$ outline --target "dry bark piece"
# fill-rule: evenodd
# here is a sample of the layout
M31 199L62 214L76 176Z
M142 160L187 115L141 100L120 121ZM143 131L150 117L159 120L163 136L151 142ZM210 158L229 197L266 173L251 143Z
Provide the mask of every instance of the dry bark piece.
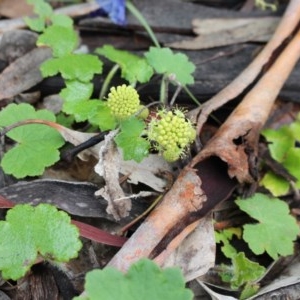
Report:
M107 207L106 211L110 214L117 220L128 216L131 209L132 202L130 198L126 197L124 192L120 185L119 179L120 165L121 158L119 153L114 143L113 139L118 131L114 130L105 136L104 144L101 147L99 153L99 161L95 167L97 173L104 178L106 184L102 189L98 190L96 194L101 196L108 201Z
M43 80L41 73L39 69L40 64L51 57L51 49L42 47L40 48L36 48L32 50L23 56L19 58L9 65L0 75L0 101L4 99L10 98L17 95L22 92L27 90L34 86L38 83Z
M36 41L38 36L36 33L26 30L12 30L14 31L9 31L3 34L0 44L0 60L2 60L9 64L14 61L18 58L24 55L35 48L36 48Z
M192 166L212 155L220 158L228 164L228 173L231 178L235 177L238 181L242 183L246 182L251 183L257 179L255 174L258 140L260 131L267 120L279 92L300 57L300 31L298 31L295 36L286 47L269 70L264 75L246 96L219 129L203 150L198 153L193 159Z
M278 24L280 19L276 17L264 17L262 18L254 18L232 19L219 18L205 19L194 19L192 23L193 25L193 31L198 35L196 38L189 40L185 40L169 44L166 45L173 48L181 49L194 50L206 49L223 46L252 41L253 42L266 42L269 40Z
M13 18L22 17L26 15L33 14L33 6L28 4L26 0L2 0L0 3L0 12L1 16L4 16L8 18Z
M90 2L92 3L85 3L67 6L62 8L55 9L54 12L58 14L63 14L71 16L69 17L74 17L84 15L96 10L99 9L99 5L95 2ZM23 16L22 18L18 18L5 20L0 20L0 34L10 30L17 29L25 28L26 26Z

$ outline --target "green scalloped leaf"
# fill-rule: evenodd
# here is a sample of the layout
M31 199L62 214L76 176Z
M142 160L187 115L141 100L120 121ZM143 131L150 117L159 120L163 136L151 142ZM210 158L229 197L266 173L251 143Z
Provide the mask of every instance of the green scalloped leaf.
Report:
M125 79L130 83L141 82L139 83L144 83L149 81L153 74L153 70L151 66L147 63L146 59L130 53L126 51L122 50L115 49L112 45L105 45L101 48L97 48L95 52L106 57L108 59L118 64L121 68L121 77Z
M261 186L262 185L272 193L275 197L282 196L287 194L290 188L290 186L288 182L283 178L277 175L270 171L268 171L264 176L260 182Z
M144 158L148 156L149 152L150 145L149 141L141 137L142 134L145 128L145 123L137 118L132 117L120 123L121 132L115 137L115 141L119 148L123 149L123 156L124 160L134 160L137 162L141 162Z
M38 37L37 44L39 46L47 46L51 47L52 51L54 57L62 57L73 52L76 48L78 44L78 38L77 34L72 27L68 27L57 25L52 25L47 27L43 33Z
M85 291L86 295L84 296L75 297L74 300L131 300L135 299L152 300L193 300L193 295L192 291L186 288L183 276L179 268L167 268L163 270L158 267L155 263L147 259L142 259L131 265L131 266L126 275L110 266L102 270L95 270L88 272L86 276Z
M111 112L111 109L106 105L108 104L104 101L98 100L89 100L87 104L82 105L81 109L81 113L86 113L88 121L93 125L95 125L99 127L102 131L115 129L117 125L116 119L115 118Z
M53 13L53 9L52 9L51 5L43 0L27 0L27 3L33 5L34 7L34 13L41 17L46 18L50 17Z
M102 74L102 63L97 56L88 54L69 54L63 57L50 59L44 62L41 66L41 70L43 77L48 77L56 75L60 73L65 80L76 80L84 82L88 82L92 80L95 74Z
M60 96L67 102L79 102L84 100L88 100L91 96L93 91L93 84L88 82L72 81L66 81L65 84L66 84L66 88L62 89L60 93Z
M60 96L62 97L64 101L62 111L69 115L73 115L78 123L86 120L89 118L82 112L81 105L83 103L90 99L93 91L93 84L88 82L72 81L66 81L66 87L60 92Z
M292 133L289 127L287 126L282 126L282 127L276 130L270 129L266 129L262 131L262 135L266 138L268 142L270 142L269 146L268 146L272 157L279 162L283 162L286 152L292 147L294 147L294 138Z
M263 253L266 251L273 259L277 259L279 255L285 256L293 254L294 250L294 242L299 232L299 227L294 217L290 216L290 211L288 205L283 201L277 198L270 198L264 194L256 193L253 197L241 200L237 200L235 201L241 210L245 211L250 216L259 222L256 224L247 224L243 226L244 229L243 238L248 244L251 250L258 255Z
M25 16L24 20L27 26L32 30L37 32L41 32L44 31L45 27L45 18L41 17L34 18L26 17Z
M285 160L283 161L283 165L289 172L291 174L297 178L296 187L299 188L300 188L300 148L296 148L294 147L290 149L289 149L286 154Z
M72 18L66 15L58 14L53 14L50 18L51 21L53 25L56 25L64 27L73 28L73 23L74 23ZM72 29L73 31L75 30L73 29Z
M240 239L241 237L241 228L237 228L231 227L233 228L228 228L221 231L215 231L216 243L223 243L223 246L221 246L221 250L223 253L227 258L231 258L235 256L237 254L237 250L230 244L230 240L232 239L233 235Z
M5 154L1 162L1 165L5 173L14 175L17 178L23 178L27 176L35 176L40 175L44 172L45 168L54 164L60 157L58 149L64 144L64 141L60 134L54 129L48 126L37 124L31 124L18 127L8 132L6 135L16 142L15 146ZM52 121L55 121L55 116L51 111L43 110L35 111L31 105L27 104L10 104L0 112L0 126L3 127L10 125L22 120L31 119L40 119Z
M0 268L3 278L16 280L24 276L40 254L45 259L49 259L61 262L66 262L73 258L77 257L78 253L82 246L79 237L79 231L77 227L71 224L71 219L65 212L59 211L53 206L48 204L40 204L35 207L25 204L15 206L7 212L6 221L0 221Z
M223 280L230 283L232 289L237 289L247 283L253 282L263 276L266 270L265 268L257 263L250 260L245 256L244 252L239 252L239 253L233 256L232 258L233 270L232 269L233 276L229 276L221 274Z
M149 51L144 54L149 64L154 68L157 73L169 75L174 74L178 82L183 85L190 84L194 84L194 79L191 74L196 70L195 65L190 61L186 55L182 53L178 53L174 54L169 48L161 48L151 47Z

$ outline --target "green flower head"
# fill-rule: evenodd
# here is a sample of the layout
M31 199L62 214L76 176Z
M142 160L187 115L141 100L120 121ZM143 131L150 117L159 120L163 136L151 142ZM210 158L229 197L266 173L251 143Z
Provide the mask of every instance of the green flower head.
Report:
M158 112L158 119L152 119L149 125L148 133L148 137L150 141L154 142L156 148L163 156L166 160L170 162L178 160L182 156L184 155L185 151L189 146L196 138L196 131L191 122L185 118L184 113L178 109L173 110L175 111L169 111L163 110Z
M124 84L123 85L111 88L108 95L107 104L115 118L119 120L123 120L131 116L135 113L140 109L140 101L139 96L136 90L132 86L128 86Z

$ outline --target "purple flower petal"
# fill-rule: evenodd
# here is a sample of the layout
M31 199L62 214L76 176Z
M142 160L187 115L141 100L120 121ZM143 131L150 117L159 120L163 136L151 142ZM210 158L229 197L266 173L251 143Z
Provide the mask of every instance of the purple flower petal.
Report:
M101 8L106 12L111 20L115 23L119 25L125 25L126 23L125 10L125 0L96 0L96 1Z

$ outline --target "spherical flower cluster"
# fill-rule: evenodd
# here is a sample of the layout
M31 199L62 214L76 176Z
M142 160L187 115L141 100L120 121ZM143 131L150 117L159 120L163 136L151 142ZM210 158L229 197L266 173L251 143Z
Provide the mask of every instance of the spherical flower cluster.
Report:
M169 111L163 110L158 112L158 118L154 119L153 118L149 124L148 135L149 140L153 141L157 149L163 156L168 162L176 161L179 157L183 155L186 149L195 139L196 135L196 131L190 121L186 119L184 113L177 109L173 111Z
M110 92L108 95L107 104L115 118L119 120L125 119L129 117L135 113L140 109L140 101L139 96L136 90L131 86L127 86L124 84L116 88L114 87L110 88Z

